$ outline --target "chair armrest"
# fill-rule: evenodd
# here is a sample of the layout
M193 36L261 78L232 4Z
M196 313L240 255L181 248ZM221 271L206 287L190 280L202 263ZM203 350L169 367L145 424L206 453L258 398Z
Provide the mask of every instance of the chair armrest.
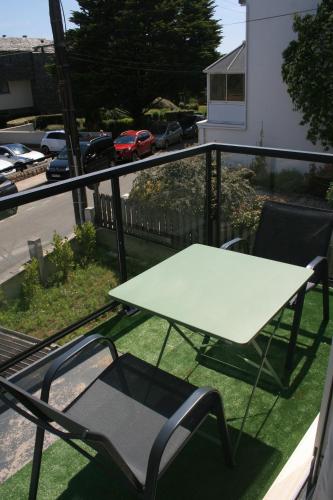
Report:
M325 268L326 265L327 267L327 258L322 256L316 256L306 267L315 271L315 270L320 269L318 268L322 266Z
M320 277L324 276L324 279L328 280L328 261L326 257L320 256L316 256L306 267L309 269L313 270L314 273L310 280L314 277L313 281L311 282L318 283L322 278Z
M220 246L220 249L228 250L238 243L242 243L247 254L248 252L249 254L249 246L247 240L243 238L237 237L233 239L232 239Z
M99 334L93 334L95 335L86 336L79 342L67 351L55 359L47 371L44 377L42 385L41 396L42 401L48 402L51 385L57 373L61 366L71 359L80 352L91 346L93 344L101 342L105 342L109 344L109 348L113 359L118 359L118 354L116 348L112 340Z
M159 474L160 463L166 447L170 439L179 426L184 422L184 420L196 411L201 407L202 411L194 423L196 428L199 426L205 416L206 416L215 409L216 405L221 404L220 395L217 390L207 387L203 387L195 390L188 398L168 420L161 429L154 442L149 456L146 485L149 489L148 483L150 485L155 484Z

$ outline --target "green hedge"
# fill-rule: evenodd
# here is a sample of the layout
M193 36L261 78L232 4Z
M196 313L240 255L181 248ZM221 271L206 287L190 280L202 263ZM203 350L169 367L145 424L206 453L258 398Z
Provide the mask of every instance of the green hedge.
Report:
M118 120L112 119L106 119L102 120L102 129L105 131L111 132L113 138L117 137L120 133L126 130L131 129L132 129L134 125L133 120L132 118L123 118Z

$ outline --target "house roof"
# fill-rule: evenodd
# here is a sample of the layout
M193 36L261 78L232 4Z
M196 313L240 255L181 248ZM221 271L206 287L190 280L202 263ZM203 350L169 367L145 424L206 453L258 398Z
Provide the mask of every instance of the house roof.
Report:
M231 52L223 56L219 59L203 70L204 73L245 73L245 65L246 57L245 59L246 51L246 42L244 41L241 45L236 48Z
M27 52L41 52L43 47L45 52L54 52L53 41L48 39L42 38L15 37L14 37L0 37L0 52L4 53Z

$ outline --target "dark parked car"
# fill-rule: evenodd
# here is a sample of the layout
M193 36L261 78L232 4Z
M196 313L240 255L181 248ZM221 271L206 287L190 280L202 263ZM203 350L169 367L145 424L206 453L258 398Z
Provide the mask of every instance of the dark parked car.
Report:
M84 168L84 172L87 173L106 168L114 164L115 160L115 150L111 136L102 136L89 141L81 141L80 144L81 154L83 158ZM57 181L61 179L65 179L70 177L67 148L65 147L60 152L56 158L51 161L46 171L46 176L48 181Z
M198 131L197 122L204 120L205 120L205 116L201 114L194 114L183 118L180 121L183 133L183 137L188 139L192 138L196 139L198 135Z
M4 175L0 174L0 197L5 196L7 196L18 192L17 188L14 182L6 178ZM9 216L16 214L17 210L17 207L16 207L9 209L0 211L0 220Z

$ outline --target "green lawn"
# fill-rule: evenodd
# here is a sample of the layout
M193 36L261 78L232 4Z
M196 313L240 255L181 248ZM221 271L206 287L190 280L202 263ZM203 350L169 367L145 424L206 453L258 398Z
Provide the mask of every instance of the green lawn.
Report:
M78 267L70 273L69 280L65 284L50 286L39 290L27 309L20 298L7 300L0 294L0 325L41 339L48 337L53 334L79 320L110 302L108 291L119 283L118 268L117 260L102 248L98 248L96 261L91 263L84 268ZM128 257L127 261L129 277L144 270L142 263ZM104 321L113 312L96 321ZM78 331L82 334L87 328Z
M258 500L262 498L270 485L314 419L319 410L330 347L332 322L320 329L321 315L321 295L317 290L307 295L297 350L297 365L293 373L289 389L279 393L276 387L264 379L256 392L248 421L238 450L236 466L232 471L224 466L213 418L206 423L202 431L184 449L160 482L158 489L158 500L196 500L202 499L217 500L222 498L228 500ZM39 500L59 498L63 500L72 499L130 500L135 498L125 487L117 470L111 476L107 476L66 444L59 440L44 453L39 494ZM219 389L223 397L234 444L251 386L238 372L232 372L223 365L198 363L195 351L174 331L170 338L161 364L162 368L199 385L210 385ZM110 336L115 340L119 351L128 351L155 364L167 327L166 322L142 312L129 317L121 316L113 317L94 330ZM29 482L30 466L29 464L7 481L0 489L1 500L26 499ZM292 314L287 312L271 348L269 358L276 369L281 371L285 355L287 334ZM212 348L217 355L228 361L238 359L234 348L224 347L222 352L217 346ZM193 333L188 333L196 344L200 345L201 337ZM266 342L265 332L259 342ZM253 356L252 351L247 351L246 356ZM330 304L333 308L333 296Z

